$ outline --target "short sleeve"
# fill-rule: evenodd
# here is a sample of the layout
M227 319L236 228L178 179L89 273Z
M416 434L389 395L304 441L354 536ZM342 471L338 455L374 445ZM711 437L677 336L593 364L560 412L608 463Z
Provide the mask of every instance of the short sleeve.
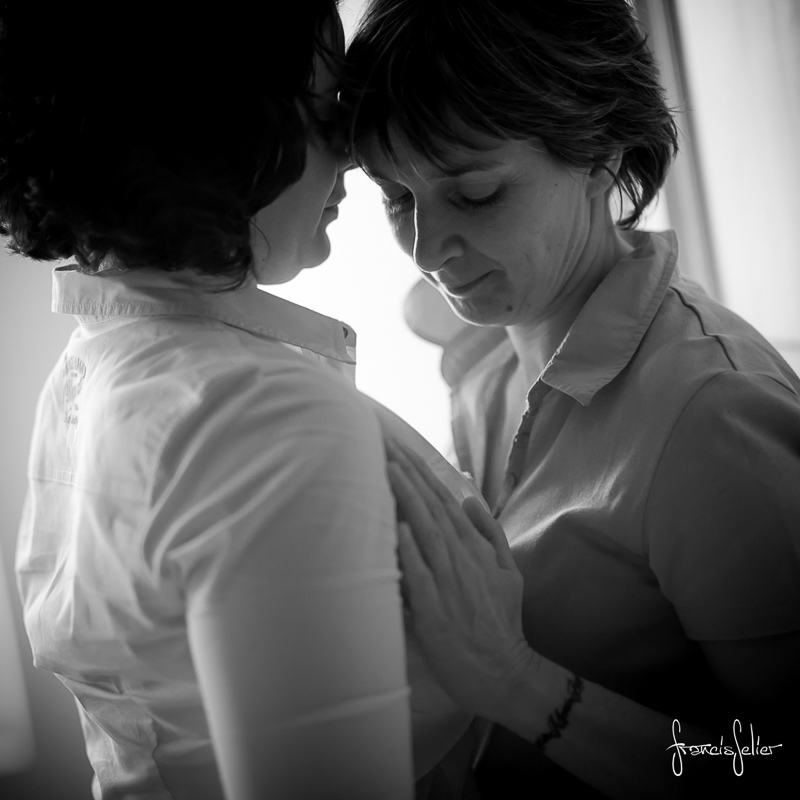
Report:
M767 376L728 371L711 379L693 396L676 423L659 461L647 507L643 540L662 590L675 608L689 638L704 641L752 638L800 630L800 399L791 389Z
M255 568L263 580L285 581L342 578L360 571L378 571L396 577L393 501L386 477L379 427L359 394L336 374L290 353L288 362L262 369L232 370L199 393L192 409L182 414L163 449L146 546L152 569L168 580L179 579L196 602L224 589L232 578Z
M377 422L354 389L332 372L298 358L273 369L229 376L207 391L176 433L164 460L164 477L151 526L151 563L160 580L178 582L185 596L189 639L226 791L233 797L405 798L411 794L410 726L401 609L395 551L394 513Z

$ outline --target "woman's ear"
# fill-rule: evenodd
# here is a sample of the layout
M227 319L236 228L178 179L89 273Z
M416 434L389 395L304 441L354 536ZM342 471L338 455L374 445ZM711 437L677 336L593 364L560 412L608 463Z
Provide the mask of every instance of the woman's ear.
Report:
M589 179L587 185L587 197L593 197L604 194L615 184L616 177L621 165L623 153L619 151L607 159L594 165L589 172Z

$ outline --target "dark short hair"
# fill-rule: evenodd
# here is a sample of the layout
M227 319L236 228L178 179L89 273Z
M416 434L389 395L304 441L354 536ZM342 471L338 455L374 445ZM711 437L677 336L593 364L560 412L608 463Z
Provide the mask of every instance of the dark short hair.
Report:
M46 5L12 0L0 4L0 226L12 250L34 259L51 260L75 257L83 268L94 271L111 252L128 268L184 269L224 277L230 286L241 285L251 272L250 219L303 174L309 125L314 123L310 88L315 54L323 50L329 60L336 57L324 41L325 26L335 20L337 0L296 0L284 3L183 4L181 14L168 3L143 0L133 3L71 1Z
M551 154L573 168L590 168L621 152L623 161L614 181L633 206L620 222L623 227L633 227L661 187L677 150L677 129L666 103L655 62L628 0L372 0L348 51L346 102L351 106L351 146L356 159L363 138L374 133L387 155L394 156L388 132L392 124L413 149L441 163L449 146L476 147L452 121L453 115L469 129L500 139L526 140L539 137Z

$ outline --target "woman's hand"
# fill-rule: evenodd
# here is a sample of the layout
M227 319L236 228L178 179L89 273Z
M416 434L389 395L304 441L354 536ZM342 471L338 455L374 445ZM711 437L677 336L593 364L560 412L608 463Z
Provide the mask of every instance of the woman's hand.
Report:
M513 698L516 684L524 680L536 656L523 637L521 619L523 579L514 562L502 528L483 508L477 498L468 498L461 506L418 456L392 440L387 445L389 479L397 501L399 554L403 576L401 584L410 626L432 671L456 703L466 710L489 719L503 717L502 707Z
M477 498L469 498L461 505L430 472L418 456L394 442L387 442L389 477L397 501L399 549L407 621L433 674L460 707L474 714L500 724L532 743L539 743L571 695L572 672L534 652L523 638L521 619L523 579L514 562L502 527L484 510ZM548 742L546 755L561 767L610 798L687 797L685 784L668 780L671 718L587 680L579 697L571 706L566 724L558 725L562 733ZM685 723L681 731L687 742L711 741L709 733Z

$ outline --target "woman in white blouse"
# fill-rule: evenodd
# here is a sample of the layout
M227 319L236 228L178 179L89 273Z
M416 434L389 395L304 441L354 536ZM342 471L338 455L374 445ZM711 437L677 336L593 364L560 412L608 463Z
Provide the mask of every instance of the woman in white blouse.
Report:
M16 565L35 665L55 673L75 696L94 773L94 798L410 798L412 790L410 719L393 511L378 420L351 385L355 335L347 326L261 292L256 284L280 283L327 258L326 227L336 217L347 163L336 134L337 67L343 45L334 0L305 0L260 10L251 4L171 18L140 2L133 17L86 3L57 6L45 17L22 3L4 10L0 43L0 223L11 248L36 260L72 259L54 272L54 311L76 315L79 324L43 389L36 418Z

